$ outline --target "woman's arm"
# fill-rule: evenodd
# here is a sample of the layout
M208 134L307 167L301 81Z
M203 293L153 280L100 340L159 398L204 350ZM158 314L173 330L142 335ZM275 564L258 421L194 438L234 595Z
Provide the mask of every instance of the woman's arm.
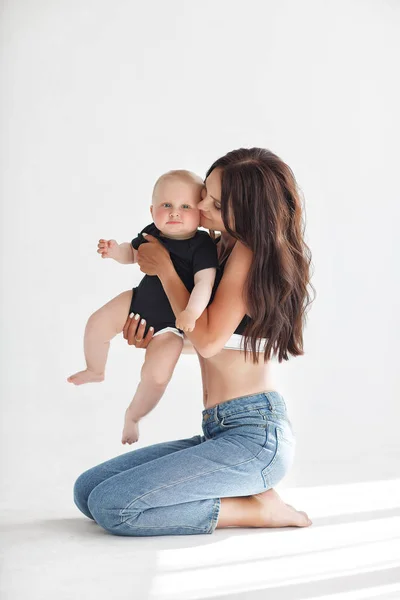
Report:
M252 252L240 242L236 242L225 267L223 276L218 287L213 301L204 311L196 322L195 329L191 332L185 332L187 337L202 357L209 358L220 351L231 336L246 313L246 307L243 295L243 291L247 276L252 260ZM175 315L179 314L185 307L188 301L189 293L174 269L173 265L169 262L158 274L171 305Z
M220 352L244 316L247 312L243 292L248 273L252 260L252 251L237 241L228 259L223 276L217 289L213 302L204 311L197 321L195 329L191 332L186 332L187 337L202 357L209 358ZM147 243L140 246L138 250L138 263L141 271L149 275L157 275L162 283L176 317L186 307L190 294L177 274L170 258L169 252L157 239L150 235L146 235ZM132 345L136 330L136 325L133 320L128 318L124 328L124 337Z

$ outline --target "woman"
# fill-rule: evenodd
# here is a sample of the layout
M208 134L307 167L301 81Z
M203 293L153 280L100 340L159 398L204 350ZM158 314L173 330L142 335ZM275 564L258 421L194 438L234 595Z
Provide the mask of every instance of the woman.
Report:
M303 354L302 333L306 308L310 301L308 290L309 282L310 253L303 239L301 205L295 179L291 170L282 160L268 150L255 148L234 150L215 162L208 171L199 208L201 212L201 226L208 228L215 240L215 230L222 233L217 240L220 267L209 306L197 321L194 331L185 333L199 356L203 383L204 405L202 426L204 435L154 445L123 454L83 473L75 483L74 498L79 509L112 534L130 536L207 534L225 526L260 527L309 526L311 522L307 515L284 503L273 488L289 469L293 460L295 441L283 398L275 391L271 378L269 360L275 354L280 361ZM179 314L187 304L189 293L176 273L167 250L153 236L147 236L148 243L140 245L138 263L143 272L160 278L175 315ZM145 348L151 339L150 328L145 336L146 324L128 317L123 333L129 344Z

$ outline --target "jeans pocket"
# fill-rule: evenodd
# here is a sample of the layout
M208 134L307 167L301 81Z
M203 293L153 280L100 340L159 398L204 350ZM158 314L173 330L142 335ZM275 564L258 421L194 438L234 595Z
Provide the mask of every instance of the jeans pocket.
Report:
M290 469L293 463L295 451L295 440L293 435L284 428L279 426L275 426L276 446L276 450L272 459L266 467L262 471L262 475L266 489L272 489L279 481L283 479ZM272 435L268 431L268 436L271 440Z
M265 418L262 414L258 409L248 410L249 411L238 412L222 417L220 421L220 427L223 429L230 429L240 427L248 426L255 427L259 427L265 429L267 426L267 422Z

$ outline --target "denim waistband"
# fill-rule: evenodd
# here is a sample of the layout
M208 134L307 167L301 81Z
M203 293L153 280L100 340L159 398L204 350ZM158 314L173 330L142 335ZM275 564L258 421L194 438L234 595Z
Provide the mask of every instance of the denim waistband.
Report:
M240 412L244 412L248 410L261 409L266 409L279 418L288 419L286 404L282 396L277 391L269 391L243 396L226 401L215 406L202 410L203 420L207 421L215 419L217 421L221 418Z

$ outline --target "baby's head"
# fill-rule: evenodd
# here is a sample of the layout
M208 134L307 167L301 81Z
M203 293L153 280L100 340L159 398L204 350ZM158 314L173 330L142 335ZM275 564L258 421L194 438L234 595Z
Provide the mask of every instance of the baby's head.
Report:
M200 218L200 212L197 206L201 199L201 193L204 186L203 180L198 176L190 171L182 170L172 170L162 175L156 182L153 190L152 199L151 212L153 220L157 228L167 237L175 239L184 239L193 236L199 226Z

